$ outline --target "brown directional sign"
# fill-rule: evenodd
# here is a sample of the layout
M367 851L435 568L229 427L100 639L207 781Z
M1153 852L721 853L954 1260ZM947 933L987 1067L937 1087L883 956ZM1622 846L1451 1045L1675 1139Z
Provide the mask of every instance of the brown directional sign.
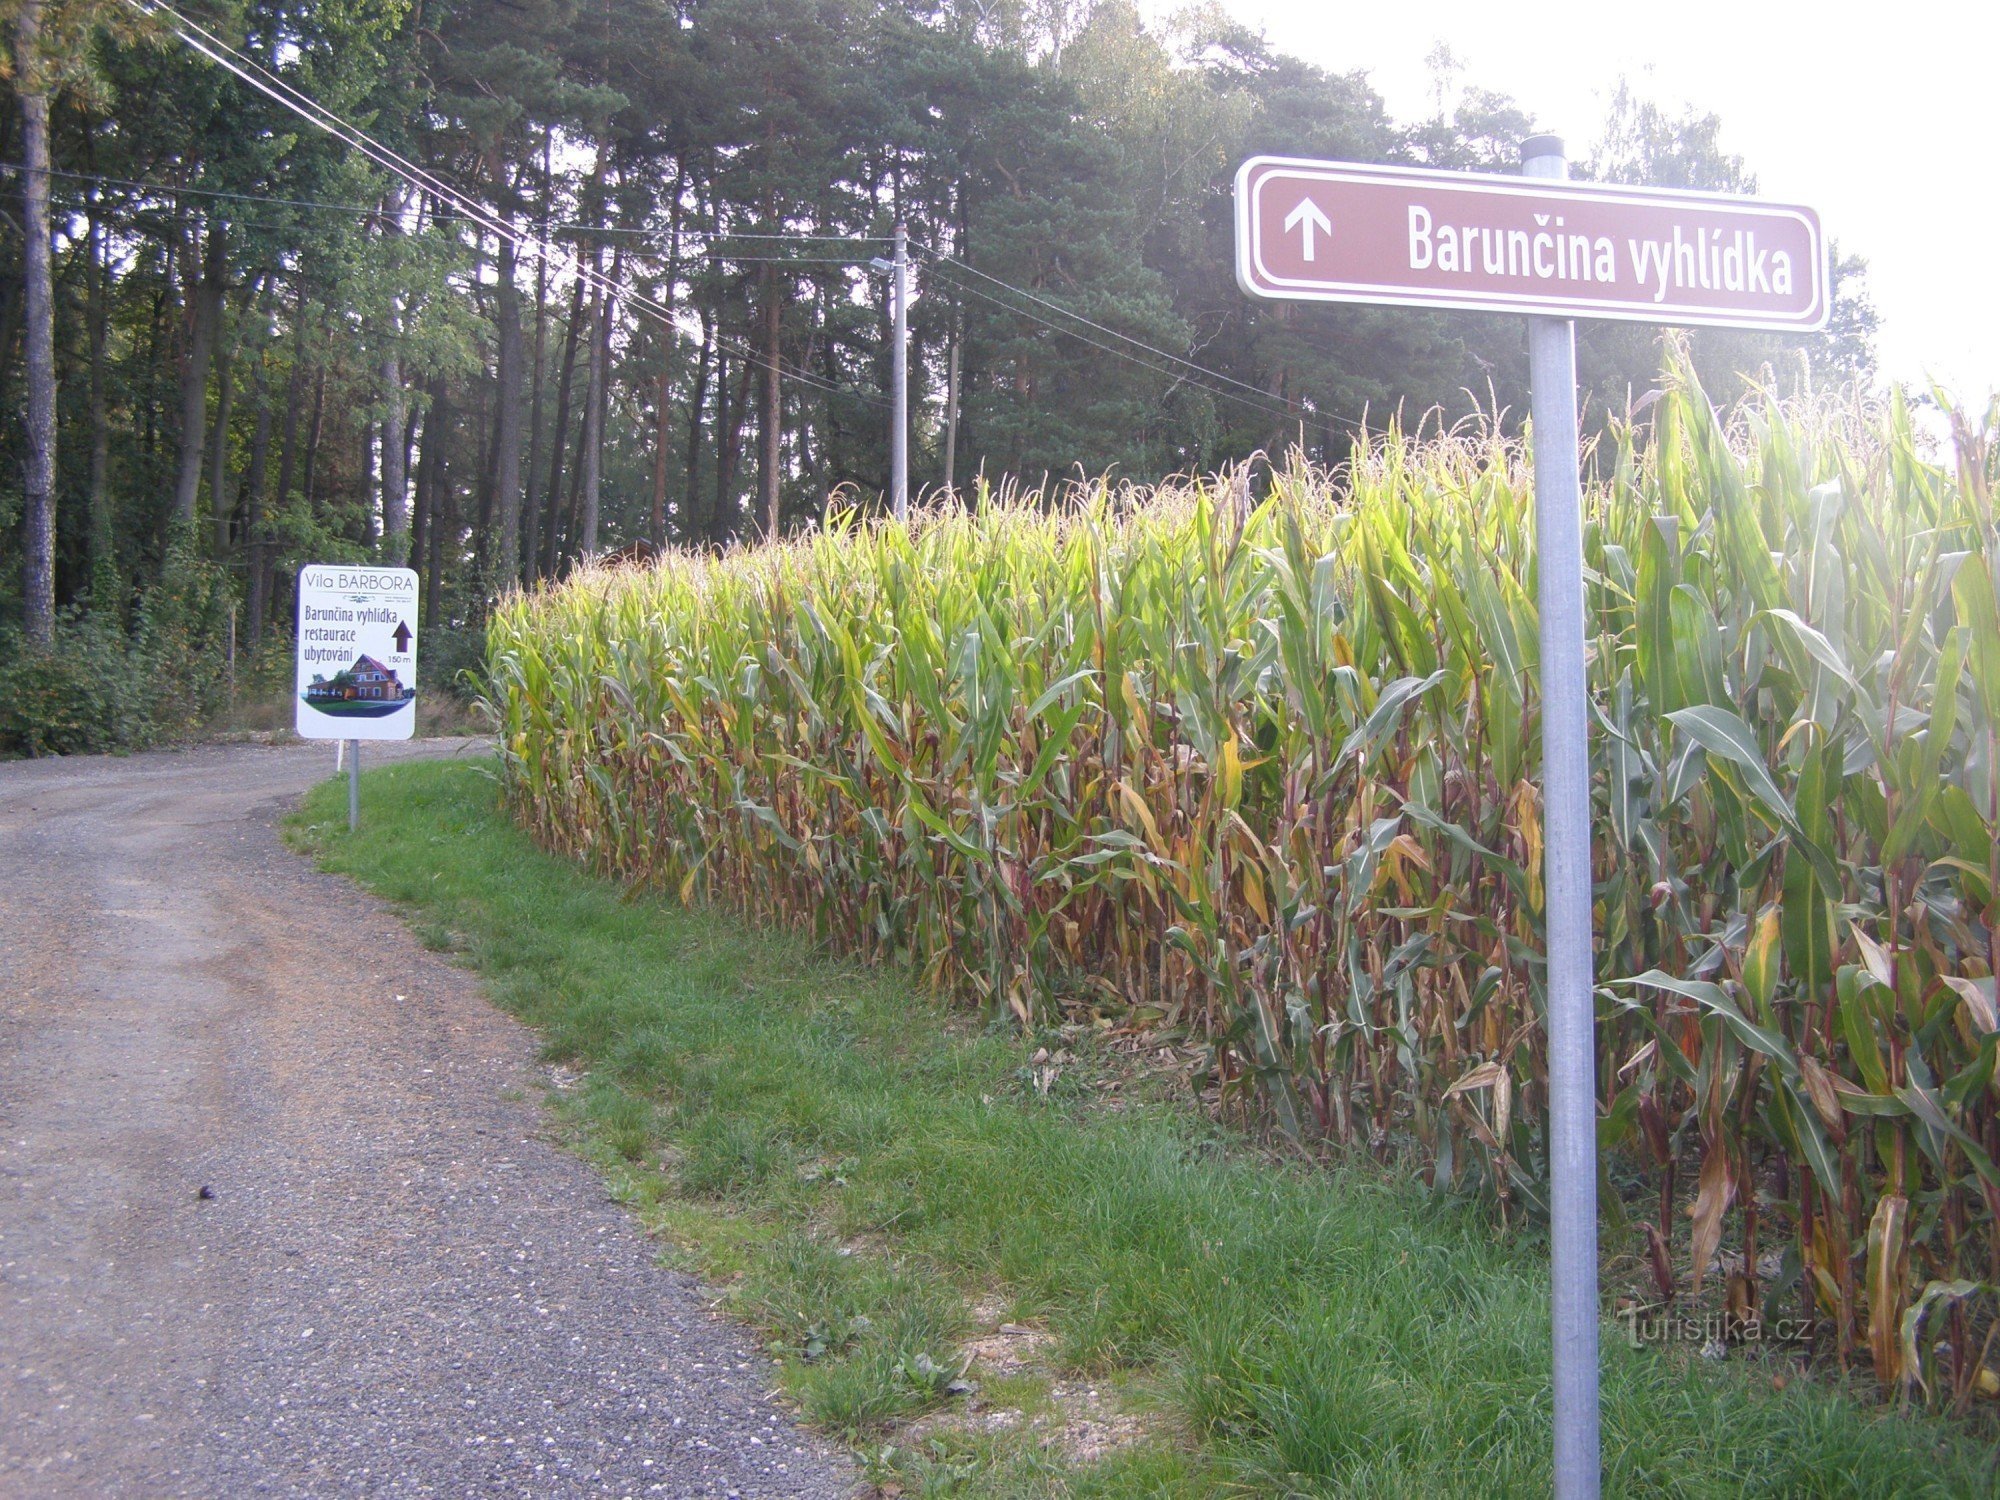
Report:
M1245 163L1236 176L1237 274L1246 293L1274 299L1395 304L1679 324L1801 330L1824 328L1828 315L1826 256L1819 221L1812 209L1741 197L1261 156Z

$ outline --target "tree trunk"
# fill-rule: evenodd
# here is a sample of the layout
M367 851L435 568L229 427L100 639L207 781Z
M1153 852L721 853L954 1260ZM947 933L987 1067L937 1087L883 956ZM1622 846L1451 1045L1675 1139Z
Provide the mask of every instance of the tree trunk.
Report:
M415 564L410 559L416 538L416 494L425 482L418 472L416 457L416 436L424 427L424 403L416 399L416 393L404 387L404 417L402 421L402 470L410 482L410 530L404 533L402 544L388 559L401 568L414 568Z
M21 328L23 313L23 287L20 281L10 277L0 281L0 410L12 410L11 391L13 353Z
M302 279L293 316L293 350L285 394L285 412L280 444L278 481L265 514L267 518L270 509L282 510L289 504L299 460L299 428L307 370L306 290ZM275 594L272 572L274 558L268 537L263 537L253 555L258 576L258 589L264 599L264 615L272 613L270 603Z
M699 352L694 384L689 404L688 435L686 458L686 479L680 529L683 543L694 545L705 532L696 513L697 507L700 442L713 347L714 323L712 316L703 314L703 341Z
M92 608L108 614L119 609L122 586L108 482L109 436L105 372L108 331L106 234L94 193L89 231L90 273L87 289L90 447L87 496L89 529Z
M669 413L672 369L677 335L672 326L662 329L659 387L656 413L655 452L650 538L656 550L666 543L666 502L669 453ZM678 284L681 249L681 226L685 185L685 159L678 165L670 213L670 236L669 253L662 301L671 307Z
M730 438L731 395L729 363L727 350L717 349L716 409L714 421L713 498L710 518L710 538L717 547L726 547L734 535L734 498L731 492L733 461Z
M420 586L423 628L427 634L434 626L439 612L441 557L440 535L445 528L443 482L434 469L429 498L426 504L427 516L425 556L420 562L421 573Z
M577 349L584 312L584 279L578 276L574 285L559 378L547 493L547 530L543 542L543 575L554 575L559 554L562 507L562 474Z
M458 500L458 486L451 481L448 460L441 451L437 474L433 518L429 546L432 580L430 597L434 611L442 606L445 557L444 548L448 545L454 558L463 556L463 527Z
M161 350L165 342L165 307L170 276L163 271L149 310L146 346L143 368L156 370L162 362ZM158 402L153 399L150 382L143 404L140 438L141 467L149 478L156 472L155 463L158 450Z
M522 469L521 437L524 353L519 290L516 284L517 254L514 240L501 234L496 262L497 379L494 442L496 449L490 583L498 589L511 585L518 575Z
M42 84L39 29L42 0L24 0L16 22L14 83L20 96L23 125L23 204L27 406L25 432L23 539L23 586L26 635L30 645L47 647L53 640L56 435L56 398L51 257L52 247L48 202L49 167L48 98Z
M382 432L382 480L383 556L389 563L399 565L407 554L410 523L407 464L407 415L399 355L392 349L381 365L385 399L385 416ZM393 311L390 338L395 339L399 333Z
M663 336L656 408L655 449L649 531L649 538L656 550L664 545L666 540L666 504L672 359L674 345L672 332L668 329Z
M582 412L568 479L563 525L563 553L573 562L581 556L580 541L584 482L589 465L586 456L590 446L591 416L595 406L596 336L602 292L600 287L587 308L579 338L583 351L583 381Z
M591 358L581 439L580 466L575 554L580 561L596 554L601 492L603 401L603 358L599 351L594 350Z
M288 502L297 468L297 440L306 368L305 352L307 343L305 322L306 296L302 281L294 311L293 352L285 396L285 418L282 431L278 482L274 495L275 504L280 508Z
M426 551L429 531L432 475L436 459L436 446L432 440L432 425L436 414L434 405L426 405L424 410L421 448L415 469L411 543L407 566L420 573L426 565Z
M206 436L206 397L209 371L222 307L226 256L226 231L222 219L211 215L200 280L191 299L189 339L180 380L181 412L181 447L170 521L176 529L193 526Z
M315 484L324 426L325 407L326 369L323 363L314 370L314 390L311 415L303 460L302 485L302 498L308 514L318 519Z
M382 537L379 555L390 565L403 565L408 554L410 515L409 490L409 460L410 406L404 386L400 349L404 329L399 298L391 292L384 330L384 350L380 371L384 410L380 483ZM399 238L408 201L400 183L389 190L383 204L383 231Z
M253 650L261 638L267 600L263 531L264 525L265 491L272 426L272 408L268 396L268 374L265 353L260 350L253 378L253 396L257 409L244 485L244 520L247 572L247 637Z
M759 428L762 449L759 464L759 483L764 537L774 540L780 532L782 493L781 472L782 400L780 376L781 307L775 266L764 266L765 293L762 314L762 335Z
M524 473L526 485L534 485L541 472L541 450L543 430L546 331L545 327L547 264L544 256L537 259L533 349L530 371L531 406L528 427L528 456ZM531 582L539 575L540 520L543 508L540 494L524 489L522 508L522 574L524 581Z
M951 329L947 376L947 414L943 480L945 490L949 493L955 491L955 468L959 419L961 358L962 339L955 319Z
M599 346L608 347L613 300L603 278L602 240L594 236L589 255L594 285L590 317L584 328L590 339L584 410L576 474L572 480L567 541L572 558L587 558L596 551L600 493L604 396L608 383L608 363ZM588 186L582 198L584 218L593 227L603 224L605 215L604 185L610 152L609 135L600 138ZM610 279L615 282L622 248L615 256Z
M416 443L423 418L423 407L420 401L413 399L414 393L406 386L402 394L404 417L398 436L399 447L398 461L406 478L406 490L413 487ZM413 500L407 508L413 518Z
M216 416L210 441L209 480L214 554L219 559L226 558L232 545L233 498L228 484L229 432L233 417L235 394L235 361L239 344L252 323L263 318L265 273L259 270L248 282L241 306L258 314L255 318L241 319L232 339L224 337L223 317L218 316L214 359L218 391Z
M541 473L544 403L548 258L545 252L536 255L533 349L530 374L531 408L528 426L528 455L525 472L522 511L522 580L531 584L540 573L540 521L544 510L543 497L534 489ZM541 204L540 243L546 248L550 238L553 130L545 132L541 182Z
M372 551L377 549L380 541L375 500L378 490L376 453L387 429L380 422L370 421L362 424L359 433L359 492L360 540Z
M475 404L470 414L477 447L475 471L477 475L475 525L472 539L476 563L483 569L490 561L494 502L496 493L498 448L492 425L492 417L498 404L494 397L498 381L497 370L489 375L484 370L473 386Z
M430 469L426 495L422 501L423 532L421 562L424 573L422 596L423 622L426 630L436 621L441 583L441 535L447 527L447 492L449 485L445 448L451 428L448 389L442 375L433 378L430 410L426 421L423 462Z
M215 417L210 444L209 485L214 556L218 559L226 558L231 546L232 505L227 497L228 432L233 410L233 353L220 338L215 363L218 392Z
M737 388L730 402L730 415L724 426L718 463L718 502L715 524L718 544L726 545L738 537L742 511L733 491L745 416L749 401L750 383L755 370L755 363L747 358L743 363Z
M611 346L616 300L607 286L600 298L601 306L594 335L596 342L588 391L583 446L583 488L578 555L585 559L597 553L601 498L603 435L607 416L611 370ZM622 250L614 253L610 278L614 286L622 269Z

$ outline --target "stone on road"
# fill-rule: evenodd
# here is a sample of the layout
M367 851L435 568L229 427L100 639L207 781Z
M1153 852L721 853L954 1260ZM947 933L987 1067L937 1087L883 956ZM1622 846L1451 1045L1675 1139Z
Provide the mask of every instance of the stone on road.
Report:
M588 1165L546 1140L534 1035L487 1003L471 976L418 946L388 908L283 848L275 824L308 786L332 772L331 746L244 747L0 765L0 1496L494 1495L839 1496L853 1488L852 1471L824 1440L796 1430L774 1398L774 1370L744 1330L712 1314L695 1281L667 1270ZM370 745L365 763L458 747Z

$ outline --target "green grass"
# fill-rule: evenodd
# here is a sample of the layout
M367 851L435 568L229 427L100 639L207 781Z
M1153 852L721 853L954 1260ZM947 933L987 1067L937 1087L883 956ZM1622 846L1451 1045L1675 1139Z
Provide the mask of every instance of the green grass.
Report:
M497 811L494 786L475 764L406 763L367 774L363 839L347 836L343 786L319 787L292 826L324 864L405 907L413 926L479 972L497 1002L542 1032L548 1058L584 1075L560 1104L588 1148L679 1261L711 1277L784 1356L786 1385L808 1419L853 1441L876 1477L929 1495L1533 1495L1549 1490L1547 1281L1532 1237L1496 1238L1481 1215L1364 1169L1275 1163L1135 1082L1114 1110L1097 1087L1034 1088L1031 1053L1058 1040L975 1030L901 976L819 960L804 943L619 889L541 853ZM1990 1451L1965 1431L1857 1403L1822 1379L1774 1382L1775 1365L1628 1349L1605 1326L1604 1439L1608 1493L1678 1495L1963 1495L1991 1491ZM1030 1409L1014 1430L982 1431L948 1420L904 1428L919 1413L963 1409L952 1390L978 1299L1048 1333L1046 1368L988 1379L983 1399ZM1096 1464L1073 1464L1028 1426L1052 1379L1089 1382L1148 1435ZM1070 1080L1090 1085L1112 1065L1074 1040Z

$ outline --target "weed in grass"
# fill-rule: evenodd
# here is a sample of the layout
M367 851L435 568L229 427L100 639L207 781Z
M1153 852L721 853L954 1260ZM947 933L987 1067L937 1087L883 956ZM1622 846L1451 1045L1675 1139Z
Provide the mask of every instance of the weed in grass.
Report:
M985 1374L980 1381L981 1404L987 1409L1015 1412L1027 1417L1039 1416L1051 1409L1049 1376L1040 1373L1016 1371L1012 1373Z
M680 1070L671 1034L657 1027L638 1029L619 1039L607 1054L607 1068L622 1086L636 1090L655 1091L663 1097L672 1095L680 1084Z
M683 1191L695 1196L722 1197L738 1195L756 1188L789 1163L790 1154L777 1134L761 1122L716 1114L697 1115L682 1139L678 1178Z
M653 1137L652 1110L643 1097L636 1097L606 1080L593 1080L583 1095L582 1114L587 1127L601 1141L623 1159L634 1162L644 1159Z
M956 1358L957 1337L965 1320L962 1300L949 1282L875 1256L859 1256L806 1234L795 1234L770 1247L733 1298L736 1305L774 1334L773 1348L795 1363L794 1391L804 1411L819 1424L853 1438L947 1401L961 1387L962 1362Z

